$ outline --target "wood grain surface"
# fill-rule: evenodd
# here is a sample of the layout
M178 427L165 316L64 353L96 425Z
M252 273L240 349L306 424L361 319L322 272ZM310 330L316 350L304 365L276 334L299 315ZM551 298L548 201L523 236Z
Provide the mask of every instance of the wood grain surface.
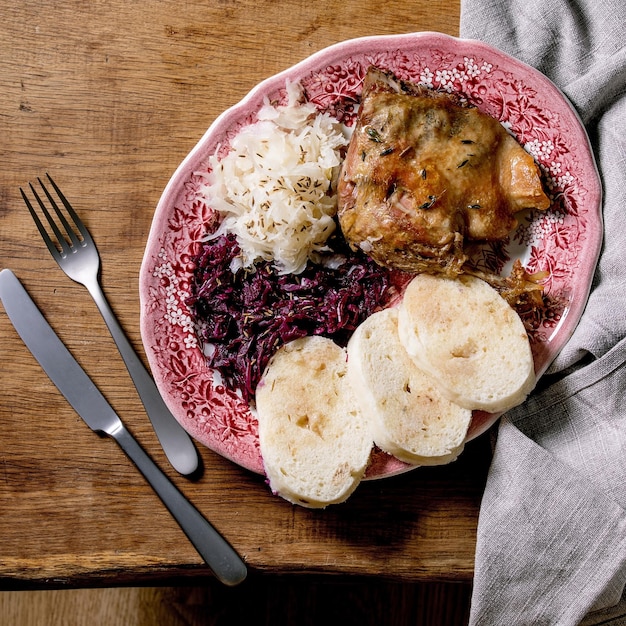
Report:
M179 476L167 463L110 336L87 291L64 276L48 254L21 200L19 188L49 171L82 216L97 243L102 259L102 285L133 345L144 358L139 329L138 273L154 209L169 177L218 114L244 96L258 82L334 42L358 36L430 30L458 35L459 5L448 0L328 1L321 2L253 0L90 2L79 0L2 1L3 25L0 36L0 267L10 267L26 286L47 319L155 461L240 552L254 575L347 574L401 582L471 580L479 504L490 458L490 446L486 436L470 444L459 461L445 468L420 469L399 477L362 484L346 504L318 512L297 508L270 494L263 480L201 447L202 471L192 480ZM211 573L152 491L112 440L93 435L61 397L18 338L2 308L0 312L0 588L8 589L143 584L209 578Z
M0 592L0 622L13 626L113 626L230 626L244 624L256 626L366 626L370 625L401 626L466 626L468 619L469 585L455 583L398 583L386 582L368 583L345 579L311 579L307 576L285 577L265 576L230 590L218 585L133 588L80 589L45 591Z

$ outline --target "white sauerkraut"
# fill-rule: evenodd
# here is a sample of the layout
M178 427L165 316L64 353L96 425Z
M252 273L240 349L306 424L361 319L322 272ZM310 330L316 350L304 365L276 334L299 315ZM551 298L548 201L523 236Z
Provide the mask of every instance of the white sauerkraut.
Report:
M234 233L241 249L241 256L236 258L231 265L232 271L251 266L258 260L272 261L280 274L303 272L308 260L327 250L326 241L335 229L334 217L337 209L336 181L342 158L341 150L349 141L341 124L328 114L318 112L314 104L301 102L302 92L299 84L287 84L288 103L282 106L274 106L266 102L258 114L258 121L242 129L231 142L230 151L223 157L212 156L209 163L211 170L200 193L203 200L222 215L220 226L210 237L217 237L225 233Z

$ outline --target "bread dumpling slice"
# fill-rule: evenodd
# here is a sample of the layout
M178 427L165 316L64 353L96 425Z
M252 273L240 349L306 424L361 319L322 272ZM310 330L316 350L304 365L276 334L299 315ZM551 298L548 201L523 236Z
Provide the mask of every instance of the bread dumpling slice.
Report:
M439 391L434 380L415 365L400 342L397 325L398 311L394 307L373 314L358 327L348 343L348 375L357 392L361 405L361 409L371 422L374 441L381 449L410 464L423 465L441 465L455 460L462 451L472 412L444 398Z
M369 425L364 419L347 376L346 351L329 339L315 336L295 340L279 348L270 361L256 390L256 408L258 417L260 449L271 490L292 503L311 508L320 508L345 501L357 487L366 470L373 444Z
M450 400L470 409L478 409L493 413L503 412L521 403L535 386L534 362L526 330L519 316L503 298L487 283L473 276L461 276L455 279L422 274L415 277L408 285L399 308L398 322L399 336L407 351L417 364L435 378L442 391Z

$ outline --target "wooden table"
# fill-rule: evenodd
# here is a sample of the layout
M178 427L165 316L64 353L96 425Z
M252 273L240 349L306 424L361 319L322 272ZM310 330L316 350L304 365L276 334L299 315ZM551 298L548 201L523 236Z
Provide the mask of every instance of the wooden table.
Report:
M138 273L155 206L171 174L217 115L245 95L256 83L334 42L358 36L432 30L458 35L459 5L448 0L306 2L298 0L111 1L103 3L3 0L0 48L0 267L10 267L23 282L51 324L157 463L240 552L254 574L346 574L404 581L471 581L478 509L491 454L487 436L471 443L459 461L447 467L417 470L396 478L363 483L347 503L318 512L295 507L270 494L263 480L202 447L203 472L195 481L180 477L167 463L108 332L87 291L67 278L51 260L20 198L19 187L49 171L83 217L98 245L103 262L102 279L105 292L134 346L144 355L139 330ZM0 312L0 588L120 585L194 579L211 574L160 502L113 441L96 437L67 405L18 338L2 308Z

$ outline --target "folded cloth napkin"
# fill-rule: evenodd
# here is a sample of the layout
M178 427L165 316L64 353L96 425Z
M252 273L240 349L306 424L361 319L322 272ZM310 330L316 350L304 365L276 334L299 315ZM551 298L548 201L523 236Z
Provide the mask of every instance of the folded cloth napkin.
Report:
M480 512L470 624L484 626L626 624L626 605L622 599L626 576L626 2L619 0L461 0L461 37L482 40L542 71L562 90L579 114L592 142L603 186L604 243L587 306L578 327L529 400L500 419L494 453Z

